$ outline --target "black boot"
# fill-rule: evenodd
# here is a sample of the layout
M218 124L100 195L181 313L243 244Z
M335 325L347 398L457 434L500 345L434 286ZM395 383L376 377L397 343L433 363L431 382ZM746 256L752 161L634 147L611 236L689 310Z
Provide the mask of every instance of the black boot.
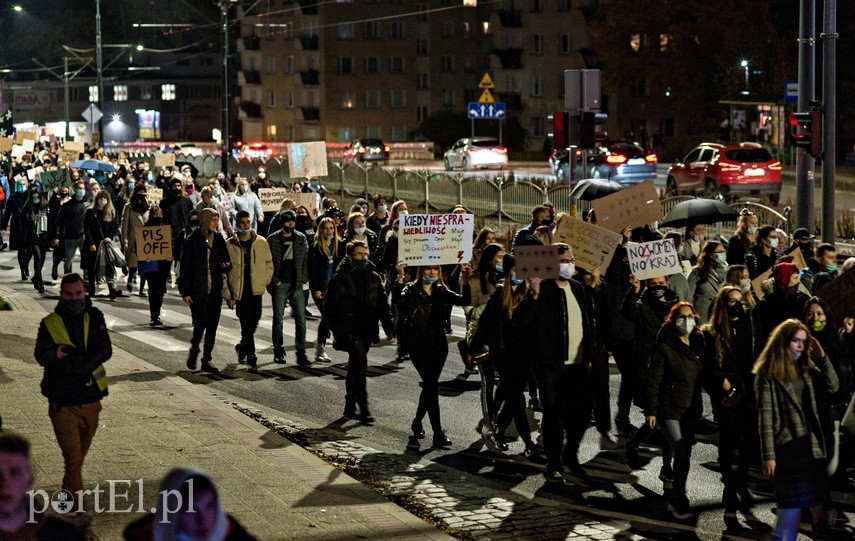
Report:
M375 422L374 418L371 414L368 407L367 397L359 401L359 405L360 421L364 424L371 424Z
M256 372L257 370L257 356L254 354L250 354L252 355L247 355L246 360L248 366L248 370L251 372Z
M220 375L219 369L214 366L211 361L210 354L203 356L201 363L201 371L214 375Z
M423 439L425 436L425 432L421 421L414 419L411 424L411 428L413 435L412 437L415 439Z
M432 444L432 447L437 448L446 448L451 446L452 444L451 440L445 435L444 431L440 430L435 432L434 432Z
M186 365L189 370L196 370L198 357L200 353L200 349L197 347L191 347L188 354Z
M343 414L344 417L355 420L359 418L357 411L355 400L349 396L345 396L345 408Z
M243 350L242 343L237 343L234 348L237 355L237 359L239 364L246 364L246 359L247 357Z

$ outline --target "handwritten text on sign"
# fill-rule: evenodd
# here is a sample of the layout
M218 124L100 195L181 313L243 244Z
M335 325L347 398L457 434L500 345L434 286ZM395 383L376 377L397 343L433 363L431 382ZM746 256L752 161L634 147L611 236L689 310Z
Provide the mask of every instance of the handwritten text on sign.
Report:
M409 266L456 264L470 261L472 257L472 242L474 226L474 214L408 214L400 216L399 229L399 260Z
M172 247L171 226L167 225L160 226L144 226L135 228L136 236L136 252L138 260L143 261L151 261L172 260Z
M609 265L616 249L622 241L623 236L592 224L571 218L561 220L553 235L554 242L560 242L568 244L573 251L577 266L590 272L597 268L604 272Z
M597 217L597 225L614 232L620 233L627 227L639 227L662 219L662 211L658 195L652 181L646 181L593 201L592 205Z
M284 199L292 195L291 189L283 188L260 188L258 191L258 195L262 208L262 212L278 212Z
M681 272L681 268L677 252L672 239L665 239L636 244L631 244L626 246L631 274L640 280L656 277L667 276Z

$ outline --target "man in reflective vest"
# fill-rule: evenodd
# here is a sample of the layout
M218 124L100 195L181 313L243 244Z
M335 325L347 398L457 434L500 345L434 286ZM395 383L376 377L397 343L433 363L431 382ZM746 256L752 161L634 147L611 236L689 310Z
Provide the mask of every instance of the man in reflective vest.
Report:
M75 497L78 510L82 510L82 492L83 488L82 465L97 428L102 398L107 395L107 379L103 363L110 359L112 352L111 342L103 314L90 303L82 277L76 273L63 276L60 287L60 300L54 311L43 319L39 328L34 354L37 361L45 370L40 389L49 401L49 414L55 434L63 455L65 470L62 487Z

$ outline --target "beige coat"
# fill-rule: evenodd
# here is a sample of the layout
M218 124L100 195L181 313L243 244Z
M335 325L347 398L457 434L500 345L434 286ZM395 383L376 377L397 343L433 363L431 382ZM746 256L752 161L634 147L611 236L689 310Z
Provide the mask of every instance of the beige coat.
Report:
M252 295L260 295L264 293L273 276L273 264L271 252L267 241L261 237L253 230L250 237L253 241L251 249L251 275ZM228 275L223 290L223 297L227 300L231 299L238 300L243 299L244 277L244 253L240 245L239 237L236 233L226 243L232 264L232 268Z
M130 202L127 202L123 209L120 233L122 243L127 243L127 248L125 251L125 257L127 266L133 268L138 267L138 259L135 251L136 247L136 228L141 227L145 225L144 215L132 210Z

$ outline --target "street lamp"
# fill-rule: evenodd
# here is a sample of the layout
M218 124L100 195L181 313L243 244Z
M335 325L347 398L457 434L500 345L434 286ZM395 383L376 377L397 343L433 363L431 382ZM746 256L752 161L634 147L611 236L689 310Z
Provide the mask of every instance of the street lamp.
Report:
M17 12L22 12L23 10L22 6L18 5L14 5L12 9Z
M749 91L749 63L747 59L741 59L740 66L744 69L745 87L744 94L748 95Z

